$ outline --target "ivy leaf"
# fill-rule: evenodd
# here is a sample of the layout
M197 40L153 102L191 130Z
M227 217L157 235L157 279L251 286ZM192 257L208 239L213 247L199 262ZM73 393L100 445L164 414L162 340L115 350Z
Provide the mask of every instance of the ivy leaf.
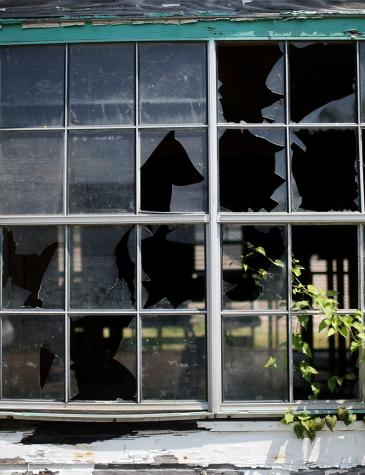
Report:
M309 315L301 315L297 317L299 318L298 319L300 323L303 328L307 329L307 327L309 319Z
M352 341L350 345L350 349L351 353L359 349L360 347L360 343L357 341Z
M305 430L303 426L299 423L297 424L295 424L293 429L298 439L304 439Z
M349 331L347 327L345 326L339 328L339 332L344 338L348 338L349 334Z
M337 422L337 418L336 415L327 415L325 418L325 422L328 428L329 428L332 432Z
M286 412L282 420L282 424L283 423L287 425L288 425L294 422L295 417L294 416L291 412Z
M264 248L260 246L259 246L255 248L256 252L258 252L258 253L263 255L266 256L266 253Z
M356 414L350 413L352 412L347 412L346 417L345 416L343 423L344 421L345 425L349 425L356 421L357 419L357 418Z
M242 266L245 272L247 272L248 268L248 265L244 263L243 262Z
M273 264L277 266L278 267L284 268L284 263L279 259L275 259L273 262Z
M338 377L337 376L333 376L328 379L327 383L329 390L333 393L335 390L337 386L337 381Z
M345 375L345 379L351 381L355 380L356 379L356 375L353 373L348 373Z
M327 335L329 337L335 334L336 332L336 331L333 327L329 329Z
M325 419L320 417L316 417L314 420L315 430L318 431L322 430L325 424Z
M319 374L317 370L303 361L299 364L299 369L301 373L302 376L306 381L311 382L311 378L313 374L314 375Z
M327 326L328 328L329 323L330 323L328 319L324 319L320 322L319 327L319 332L326 328Z
M266 368L275 367L276 369L277 365L277 361L276 357L270 356L264 367Z
M311 390L313 395L313 399L315 399L317 398L319 394L321 389L321 385L318 383L311 383Z

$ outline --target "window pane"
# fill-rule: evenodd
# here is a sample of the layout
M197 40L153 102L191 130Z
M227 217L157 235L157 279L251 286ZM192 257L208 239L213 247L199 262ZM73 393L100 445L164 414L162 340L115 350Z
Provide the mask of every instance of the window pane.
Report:
M155 131L141 132L141 209L147 211L165 212L172 211L206 211L207 173L207 149L205 132L197 131L166 130L162 131Z
M325 330L319 332L319 324L325 317L322 315L314 315L308 317L307 327L303 328L299 323L298 318L294 316L293 323L293 333L301 335L303 340L308 343L311 351L312 357L305 356L297 351L293 351L294 373L294 399L307 399L311 393L310 383L304 380L298 369L299 364L303 361L316 369L320 373L312 376L312 382L320 384L320 392L317 399L350 399L359 398L359 389L357 360L359 356L357 352L351 354L349 350L349 342L339 335L328 337ZM344 378L342 385L336 387L335 391L331 392L327 383L329 378L332 376L344 377L347 373L351 373L355 376L353 380L348 380Z
M204 44L173 43L162 43L160 44L143 44L139 46L139 66L140 80L139 84L140 102L140 122L161 124L176 123L206 123L206 50Z
M304 268L300 279L303 284L308 284L312 283L322 290L333 290L338 292L336 299L339 303L340 308L358 308L357 285L358 278L357 255L357 226L320 226L292 226L292 243L293 257L298 260Z
M132 226L74 226L71 233L70 254L71 276L70 303L72 308L93 308L97 309L134 308L135 304L135 265L136 259L135 232Z
M359 206L357 147L357 138L355 130L343 129L309 129L305 130L296 130L291 134L292 178L292 205L293 211L357 211Z
M258 316L238 316L223 317L223 396L225 401L262 400L287 400L287 318L283 316L270 315ZM270 360L275 362L271 367L265 367Z
M135 401L137 391L136 364L136 320L135 316L97 315L72 317L70 321L70 348L71 366L70 399L77 400L122 400Z
M161 226L149 226L142 228L142 267L143 273L142 290L143 308L205 308L205 250L204 227L200 225L195 226L191 225L163 225Z
M84 131L70 133L69 148L69 208L71 213L126 212L133 212L135 208L135 146L134 131Z
M262 45L232 44L218 45L218 92L219 96L218 109L218 122L244 122L249 123L272 122L284 122L284 91L285 87L283 45L270 44Z
M64 308L64 227L3 227L3 308L10 308Z
M320 43L294 43L289 46L289 65L291 118L293 122L319 123L342 122L356 122L355 96L356 70L356 59L355 44L338 44Z
M189 316L184 315L168 316L142 316L142 344L143 354L142 359L143 399L185 399L206 400L206 356L205 317L201 315Z
M222 266L223 274L222 291L223 307L227 309L276 309L286 307L286 240L284 227L274 227L262 226L258 227L233 225L227 225L223 228L223 247ZM278 258L282 262L282 267L272 264ZM254 249L261 248L265 255ZM266 273L260 276L259 271ZM245 270L244 264L248 265Z
M3 350L2 357L3 385L3 398L34 399L47 399L64 400L64 316L30 315L22 316L7 316L2 318L2 338Z
M63 134L56 132L6 132L0 133L0 214L53 214L62 212L62 200L63 194L62 190L63 174Z
M70 46L70 71L69 97L70 125L107 125L130 124L134 123L134 86L135 82L134 73L134 44L107 44L89 45L76 45Z
M280 211L287 211L285 134L283 129L270 129L232 130L222 132L219 139L219 165L220 199L221 211L247 212Z
M18 46L14 47L1 47L1 84L0 127L7 127L62 126L64 118L64 46Z

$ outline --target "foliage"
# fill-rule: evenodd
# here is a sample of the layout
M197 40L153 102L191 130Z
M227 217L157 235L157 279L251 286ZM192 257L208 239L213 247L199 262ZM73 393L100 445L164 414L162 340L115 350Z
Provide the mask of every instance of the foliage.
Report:
M297 325L292 330L292 346L302 357L300 362L294 368L309 385L310 389L308 399L313 400L317 399L322 389L321 384L313 380L320 372L308 362L312 357L311 347L304 337L310 317L309 313L314 311L321 315L318 331L325 332L327 339L332 336L345 339L352 354L357 354L357 358L365 360L362 350L365 338L365 328L361 311L357 310L350 314L339 314L339 304L335 298L337 294L335 291L325 291L312 284L303 284L300 279L304 269L299 260L292 258L291 275L292 292L294 300L292 308L297 317ZM324 417L314 416L305 411L295 415L290 411L285 414L282 420L283 424L293 424L294 433L301 439L307 436L312 442L318 431L322 429L325 425L332 431L338 419L348 425L356 420L356 415L344 407L340 407L335 415L328 414ZM263 247L255 246L250 243L246 243L246 252L242 257L242 267L245 272L250 271L256 278L256 285L261 286L270 276L271 272L262 268L254 269L251 265L253 256L259 256L265 259L270 266L283 268L284 264L281 260L270 258ZM345 383L354 383L358 378L352 371L341 375L331 375L326 383L329 390L332 394ZM277 358L271 355L265 364L265 368L277 367Z

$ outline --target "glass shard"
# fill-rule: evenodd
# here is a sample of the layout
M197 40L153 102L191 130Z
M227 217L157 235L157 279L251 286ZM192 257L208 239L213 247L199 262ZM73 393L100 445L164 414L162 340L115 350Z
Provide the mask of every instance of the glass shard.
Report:
M162 212L175 211L204 211L206 207L206 190L207 186L205 178L207 154L205 133L198 131L151 131L142 133L141 196L141 209L145 211L158 211Z
M289 59L291 122L300 122L328 123L333 122L356 122L356 114L354 85L356 81L356 57L355 44L317 43L306 44L294 43L289 46Z
M251 226L225 225L223 229L223 246L222 265L223 271L222 294L223 306L227 309L246 309L265 310L285 307L286 297L286 250L285 227L255 227ZM254 250L258 248L262 248L266 255ZM278 266L272 263L278 259L282 264ZM263 271L268 274L260 276L258 271Z
M145 308L153 307L160 308L205 308L205 259L204 228L200 225L163 225L161 226L149 226L142 229L142 268L144 272L142 297Z
M135 316L99 315L89 315L91 316L72 317L70 321L70 336L71 378L74 382L72 386L74 392L69 395L72 400L120 400L135 401L137 392L136 371L136 320Z
M142 316L142 357L143 399L168 400L206 400L206 344L205 317L201 315L174 315L165 316L160 315L156 316Z
M287 379L287 317L274 315L247 315L245 316L228 316L223 318L223 397L225 401L272 400L287 400L288 396ZM270 360L274 364L267 366Z
M292 172L294 184L293 211L357 211L359 206L357 150L357 139L355 130L345 129L308 129L304 130L294 130L291 137Z
M134 69L134 52L135 48L134 44L88 44L86 45L70 45L69 54L70 61L69 66L69 120L71 125L109 125L134 124L134 90L135 86Z
M2 339L3 351L2 355L3 395L4 399L45 399L63 401L64 397L64 316L43 315L21 315L4 316L2 320Z
M272 44L268 45L224 44L218 46L218 69L219 89L218 118L219 122L251 123L272 122L284 122L285 117L284 100L284 62L282 45Z
M219 169L220 191L220 203L222 211L246 212L273 211L286 211L286 177L285 138L283 130L231 130L224 131L219 140Z
M70 296L70 304L72 308L91 308L96 309L135 308L135 270L136 254L135 231L133 227L123 226L72 226L70 249L71 281Z
M64 231L62 227L13 227L3 228L3 308L19 308L23 307L38 308L64 308Z

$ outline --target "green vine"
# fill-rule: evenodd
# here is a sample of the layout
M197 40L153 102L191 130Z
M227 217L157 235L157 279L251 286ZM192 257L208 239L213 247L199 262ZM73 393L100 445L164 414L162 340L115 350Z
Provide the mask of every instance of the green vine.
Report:
M303 336L302 329L307 330L308 323L310 317L309 312L314 311L322 316L319 323L318 332L326 332L327 338L338 335L339 338L343 338L349 345L350 352L357 355L357 359L365 360L363 352L359 351L363 348L365 337L365 327L360 309L350 314L339 314L339 302L335 299L337 292L323 290L312 284L303 284L300 279L304 269L299 260L292 258L291 274L292 292L295 300L291 309L297 312L297 324L292 331L292 346L302 357L301 361L293 367L309 385L310 389L308 399L313 400L317 399L322 389L321 384L313 380L320 373L317 369L308 363L308 359L312 357L312 351L310 346ZM297 414L288 411L281 420L284 424L293 425L294 433L301 439L307 436L312 442L318 432L326 425L332 432L338 419L348 425L356 420L356 415L344 407L340 407L335 415L328 414L324 417L314 416L305 411ZM272 273L262 267L256 269L250 266L251 258L259 255L271 266L284 269L284 263L279 259L273 259L267 255L264 248L246 242L245 252L242 256L242 267L245 272L250 271L254 277L257 286L262 287L264 282L271 277ZM325 381L329 390L332 394L346 382L350 383L356 380L357 376L352 372L339 375L332 375ZM277 367L278 362L276 356L269 356L264 368Z

